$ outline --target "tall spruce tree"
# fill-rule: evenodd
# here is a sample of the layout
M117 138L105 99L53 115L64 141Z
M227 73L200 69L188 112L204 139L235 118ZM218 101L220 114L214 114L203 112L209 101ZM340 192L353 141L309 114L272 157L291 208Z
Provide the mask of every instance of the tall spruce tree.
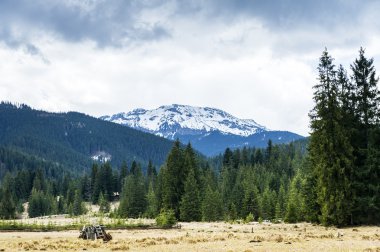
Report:
M140 165L136 164L135 168L134 173L130 173L125 180L124 185L122 191L120 203L118 211L121 217L129 217L136 218L140 216L145 213L146 203L146 195L145 190L144 177L142 173Z
M178 139L176 140L169 154L166 162L166 166L161 169L162 174L163 172L162 189L162 206L167 209L171 209L174 210L176 216L178 219L180 215L179 210L179 206L180 202L184 189L184 182L185 178L184 169L184 157L182 148Z
M344 225L348 224L351 216L352 204L352 192L351 183L353 168L353 150L349 140L347 132L345 128L340 125L343 119L339 98L339 85L337 79L333 58L329 55L326 48L321 57L318 68L319 74L319 83L314 86L314 96L315 106L310 114L312 132L311 132L309 149L313 168L313 173L317 179L317 199L321 209L320 221L326 225Z
M198 221L201 219L200 200L199 189L198 191L199 186L198 185L195 177L195 173L193 169L190 169L187 176L184 187L184 193L181 199L180 206L180 219L183 221Z
M81 193L79 189L78 189L76 190L75 191L74 200L72 208L72 215L76 216L80 215L84 213L84 210L82 204L82 197Z
M10 190L7 188L6 188L2 190L0 196L0 218L3 219L14 219L16 214L16 208L14 200Z
M358 57L351 66L353 74L352 81L355 88L354 103L356 124L355 127L355 133L353 137L353 144L356 158L355 162L356 166L354 176L354 186L355 198L353 216L354 218L353 223L380 223L379 212L380 208L379 201L380 194L379 189L379 180L380 168L378 164L380 148L378 142L380 141L378 131L379 131L380 95L377 86L378 80L375 69L373 64L374 60L365 58L365 49L360 48Z
M207 186L202 204L201 211L202 209L202 220L207 221L215 221L222 220L224 216L223 215L223 208L222 199L218 190L214 190L209 186Z
M157 216L158 212L158 206L157 197L154 191L153 181L149 183L148 191L146 195L146 196L147 205L145 215L149 218L153 218Z

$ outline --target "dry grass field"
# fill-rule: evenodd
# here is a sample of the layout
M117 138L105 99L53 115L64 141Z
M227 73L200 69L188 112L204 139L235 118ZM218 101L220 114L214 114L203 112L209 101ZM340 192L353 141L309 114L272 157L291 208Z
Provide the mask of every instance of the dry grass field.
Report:
M93 241L78 240L79 231L47 232L0 232L0 251L247 251L367 251L380 251L380 227L360 227L339 229L335 228L326 228L305 223L293 224L271 224L267 223L235 224L221 223L181 223L182 229L159 230L155 229L139 230L113 230L109 231L113 237L112 241L105 243L101 240Z

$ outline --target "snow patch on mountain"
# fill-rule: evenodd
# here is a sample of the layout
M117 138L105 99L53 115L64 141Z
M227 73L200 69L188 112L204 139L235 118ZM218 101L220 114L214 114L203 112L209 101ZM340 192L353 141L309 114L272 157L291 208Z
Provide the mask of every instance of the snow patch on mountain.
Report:
M172 105L162 106L156 109L148 110L139 108L127 113L121 113L110 116L103 116L101 119L124 125L152 133L167 138L173 139L178 134L185 134L192 135L209 133L214 131L218 131L223 134L228 134L246 137L255 134L259 132L268 131L268 129L261 125L250 119L240 119L222 110L208 107L198 107L174 104Z

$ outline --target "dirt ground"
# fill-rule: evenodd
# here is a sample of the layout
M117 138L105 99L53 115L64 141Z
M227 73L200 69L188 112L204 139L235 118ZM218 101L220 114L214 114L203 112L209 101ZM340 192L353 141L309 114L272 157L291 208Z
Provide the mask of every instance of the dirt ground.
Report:
M238 251L344 251L380 251L380 227L354 227L341 229L316 226L307 223L291 224L272 224L268 223L232 224L222 222L218 223L181 223L182 229L159 230L155 229L141 230L112 230L108 232L113 236L113 240L107 243L100 240L94 241L87 241L78 239L79 231L47 232L0 232L0 251L130 251Z

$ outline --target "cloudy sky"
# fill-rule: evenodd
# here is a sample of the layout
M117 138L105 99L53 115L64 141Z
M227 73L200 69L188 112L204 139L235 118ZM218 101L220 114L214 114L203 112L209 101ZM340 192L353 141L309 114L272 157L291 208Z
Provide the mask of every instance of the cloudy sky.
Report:
M308 135L308 113L312 106L312 87L316 82L316 67L322 51L326 46L336 60L336 64L342 64L347 68L357 55L360 46L366 48L367 56L375 58L375 66L380 72L380 1L346 0L262 0L129 0L0 0L0 100L25 103L33 107L50 111L78 111L97 116L142 108L150 109L174 103L220 108L240 118L250 118L272 129L290 130L303 135Z

